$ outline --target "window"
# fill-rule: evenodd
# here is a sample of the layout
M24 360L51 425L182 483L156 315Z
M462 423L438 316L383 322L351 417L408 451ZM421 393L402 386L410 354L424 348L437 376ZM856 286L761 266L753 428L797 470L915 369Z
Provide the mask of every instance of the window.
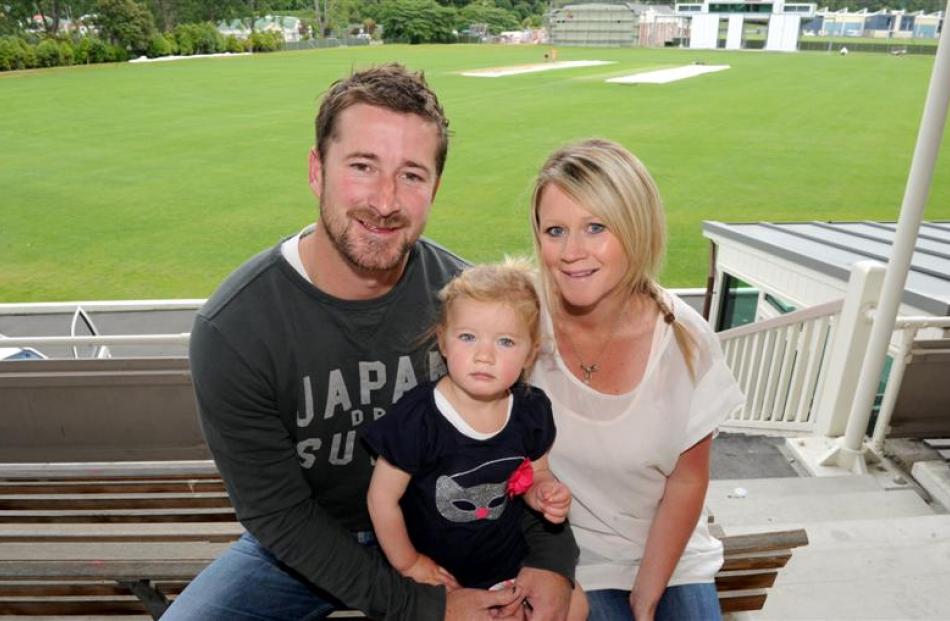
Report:
M725 273L716 328L717 332L755 322L759 291L740 279Z
M760 4L756 3L709 3L708 13L772 13L772 3L764 3Z
M797 310L796 307L777 298L770 294L766 293L764 295L764 300L777 310L782 314L786 314Z

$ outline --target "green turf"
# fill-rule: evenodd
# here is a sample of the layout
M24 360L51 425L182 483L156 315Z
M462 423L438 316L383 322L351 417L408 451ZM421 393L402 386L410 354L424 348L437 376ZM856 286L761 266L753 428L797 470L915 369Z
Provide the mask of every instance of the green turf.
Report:
M461 46L380 46L256 55L252 57L57 69L0 75L0 301L204 297L244 259L315 218L315 203L306 183L306 159L318 97L331 80L356 67L393 59L424 69L443 100L454 134L444 181L427 234L470 259L480 261L531 250L526 206L532 177L547 154L565 141L596 135L621 141L645 161L659 183L669 214L670 251L662 280L672 286L701 286L707 270L708 243L700 233L703 218L729 221L827 219L897 219L933 58L871 54L834 55L701 52L682 50L559 49L559 59L614 59L614 65L490 79L461 77L458 70L541 61L545 47ZM695 62L732 64L731 70L666 85L619 85L603 83L605 78L641 70ZM939 160L927 214L928 219L950 219L950 161Z

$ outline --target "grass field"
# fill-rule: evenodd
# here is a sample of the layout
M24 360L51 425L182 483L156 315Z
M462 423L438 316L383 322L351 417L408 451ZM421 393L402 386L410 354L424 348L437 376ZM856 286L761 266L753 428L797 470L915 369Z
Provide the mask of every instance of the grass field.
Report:
M700 221L897 219L933 58L868 54L851 55L739 53L635 49L559 49L559 60L596 59L617 61L613 65L491 79L460 77L461 70L541 61L544 49L534 47L460 46L374 46L151 64L84 67L0 74L0 301L204 297L242 260L315 219L315 202L306 184L306 157L319 95L331 81L357 67L394 59L425 70L449 114L454 134L445 176L427 234L471 260L481 261L530 250L527 204L533 175L549 151L569 140L598 135L621 141L643 159L657 179L668 210L670 250L662 280L670 286L701 286L707 269L708 242L701 236ZM731 70L666 85L628 86L604 83L604 78L698 61L733 65ZM945 155L939 161L926 218L950 219L950 164Z

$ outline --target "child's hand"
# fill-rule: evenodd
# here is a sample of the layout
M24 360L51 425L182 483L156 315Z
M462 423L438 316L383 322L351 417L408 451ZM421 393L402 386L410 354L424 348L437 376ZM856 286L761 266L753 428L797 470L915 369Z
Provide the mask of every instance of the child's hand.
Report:
M460 588L460 585L451 573L437 564L429 557L420 553L415 561L409 568L401 573L405 576L411 578L417 582L426 584L437 585L444 585L450 591Z
M531 498L530 505L543 514L544 518L550 522L556 524L563 522L567 517L572 497L568 487L556 480L541 482L533 486L528 492Z

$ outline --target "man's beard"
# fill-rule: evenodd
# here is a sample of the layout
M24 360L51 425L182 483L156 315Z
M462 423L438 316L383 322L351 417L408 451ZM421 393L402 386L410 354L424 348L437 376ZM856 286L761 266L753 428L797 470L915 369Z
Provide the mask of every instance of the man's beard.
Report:
M320 219L330 241L341 255L351 266L364 271L389 271L399 266L410 251L414 241L401 236L388 242L374 237L368 233L364 236L360 236L353 230L357 227L367 226L381 228L398 228L402 231L409 227L409 223L400 212L386 217L381 217L371 209L361 208L342 214L342 217L327 217L327 210L321 209Z

